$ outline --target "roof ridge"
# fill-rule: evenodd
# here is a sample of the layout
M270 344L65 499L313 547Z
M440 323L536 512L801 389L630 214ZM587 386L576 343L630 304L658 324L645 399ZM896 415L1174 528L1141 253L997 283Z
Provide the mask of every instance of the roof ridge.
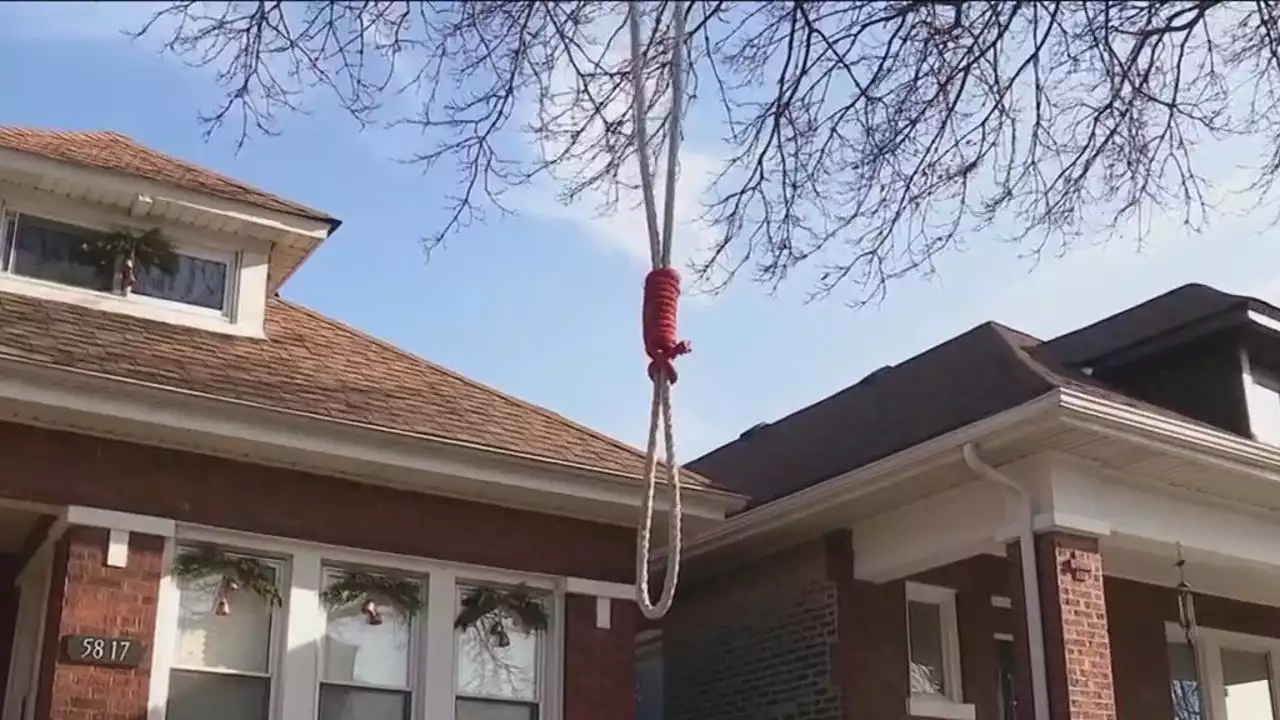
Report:
M299 303L287 299L277 294L272 298L279 302L349 334L363 341L371 342L402 357L443 373L454 379L532 411L552 420L606 442L619 449L632 453L642 460L646 455L639 449L590 428L549 409L524 400L438 364L405 349L360 330L345 322L322 313Z

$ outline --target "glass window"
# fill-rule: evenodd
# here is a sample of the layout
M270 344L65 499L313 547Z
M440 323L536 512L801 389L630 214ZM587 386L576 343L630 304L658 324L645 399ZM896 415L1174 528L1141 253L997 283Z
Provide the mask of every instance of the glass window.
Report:
M1191 646L1181 642L1168 644L1168 659L1171 684L1170 688L1175 720L1199 720L1204 716L1200 693L1201 687L1197 677L1195 657Z
M917 695L947 695L943 625L941 608L940 604L918 601L908 601L908 626L911 693Z
M235 592L227 599L226 612L218 614L220 578L178 580L179 600L178 628L166 720L220 720L231 716L245 720L267 719L270 705L271 677L271 641L274 619L272 606L260 596L245 590Z
M457 682L456 720L534 720L538 715L540 696L542 632L527 632L506 615L500 617L486 618L467 629L456 632Z
M1226 720L1275 720L1269 656L1266 652L1228 648L1222 648L1221 653L1223 683L1225 698Z
M663 684L663 662L660 642L650 640L637 648L635 673L636 683L636 703L635 720L663 720L664 691Z
M1000 720L1016 720L1016 699L1015 690L1016 686L1014 641L1006 637L997 638L998 697L998 706L1000 710Z
M913 699L931 702L962 702L955 604L955 592L948 588L906 583L906 614L908 650L908 679Z
M320 691L320 720L403 720L408 717L412 706L410 659L414 621L393 609L376 603L372 613L359 603L329 610L326 615ZM337 571L326 574L327 583L339 579L343 574Z
M82 250L89 233L81 228L34 216L17 214L9 216L11 232L9 240L8 270L15 274L94 290L109 291L114 288L115 268L94 263Z
M229 267L227 262L209 259L178 253L176 271L170 274L156 268L138 267L136 274L136 283L132 292L145 296L217 310L225 310L229 275Z

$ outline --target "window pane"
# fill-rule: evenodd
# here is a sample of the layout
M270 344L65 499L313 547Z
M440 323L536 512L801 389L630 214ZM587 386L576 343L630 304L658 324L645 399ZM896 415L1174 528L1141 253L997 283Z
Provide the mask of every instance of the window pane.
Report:
M493 621L488 618L457 634L457 690L462 694L513 700L537 700L539 633L526 633L505 616L501 619L501 628L509 643L505 648L492 639Z
M96 290L108 291L113 288L114 268L101 267L87 259L81 250L88 233L76 227L22 214L16 221L11 271L16 274Z
M1016 720L1015 682L1015 658L1013 642L1006 640L997 640L998 679L998 704L1001 720Z
M635 716L636 720L663 720L663 668L661 652L659 645L643 649L636 659L636 707Z
M1269 663L1266 653L1223 648L1221 653L1227 720L1274 720Z
M537 707L527 704L458 698L456 708L456 720L534 720L537 716Z
M268 717L269 681L265 678L185 671L173 671L170 677L170 687L166 720L226 720L231 717L240 720L264 720Z
M320 705L319 720L403 720L408 717L409 705L407 692L378 690L322 684L320 688Z
M137 267L134 293L219 310L224 309L229 266L223 262L198 258L179 254L177 267L173 274L168 274L156 268Z
M214 613L220 579L215 577L196 580L179 580L180 602L175 664L182 667L231 669L246 672L267 673L271 630L271 608L263 598L245 589L232 593L229 598L230 614L221 617Z
M916 695L945 695L947 691L945 684L941 608L938 604L908 601L908 627L910 662L910 678L911 692Z
M1190 645L1183 643L1170 643L1168 647L1168 656L1171 684L1170 688L1174 713L1174 720L1200 720L1203 716L1199 683L1197 677L1194 653Z
M324 679L337 682L369 684L403 688L408 686L409 647L411 634L409 621L401 614L384 608L382 624L373 626L357 604L329 612L324 643Z

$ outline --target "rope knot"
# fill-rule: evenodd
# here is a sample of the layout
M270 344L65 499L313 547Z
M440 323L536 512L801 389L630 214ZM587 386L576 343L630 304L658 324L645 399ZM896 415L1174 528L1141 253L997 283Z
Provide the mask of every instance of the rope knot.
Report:
M689 353L692 349L688 342L677 340L677 325L678 303L681 292L681 281L678 271L670 266L651 270L645 278L642 322L645 350L650 362L648 369L649 378L656 382L663 376L673 385L678 377L674 363L675 358Z

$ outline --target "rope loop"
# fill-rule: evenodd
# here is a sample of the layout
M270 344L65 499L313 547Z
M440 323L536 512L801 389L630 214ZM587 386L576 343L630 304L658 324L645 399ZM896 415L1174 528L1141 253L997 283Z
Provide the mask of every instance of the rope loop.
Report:
M675 196L684 87L684 54L686 14L685 0L673 1L670 114L668 125L668 148L662 225L659 229L653 174L649 156L640 18L639 0L629 0L628 13L631 47L631 79L633 87L634 138L653 268L645 278L642 323L645 350L650 360L648 372L653 388L645 468L645 490L637 532L636 573L638 605L646 619L655 620L665 616L672 604L680 570L683 516L679 467L676 462L670 389L678 379L673 360L691 350L689 343L677 340L677 316L681 276L671 265ZM662 592L656 603L650 598L649 579L655 498L659 472L659 432L666 455L663 467L670 492L667 533L669 552Z

